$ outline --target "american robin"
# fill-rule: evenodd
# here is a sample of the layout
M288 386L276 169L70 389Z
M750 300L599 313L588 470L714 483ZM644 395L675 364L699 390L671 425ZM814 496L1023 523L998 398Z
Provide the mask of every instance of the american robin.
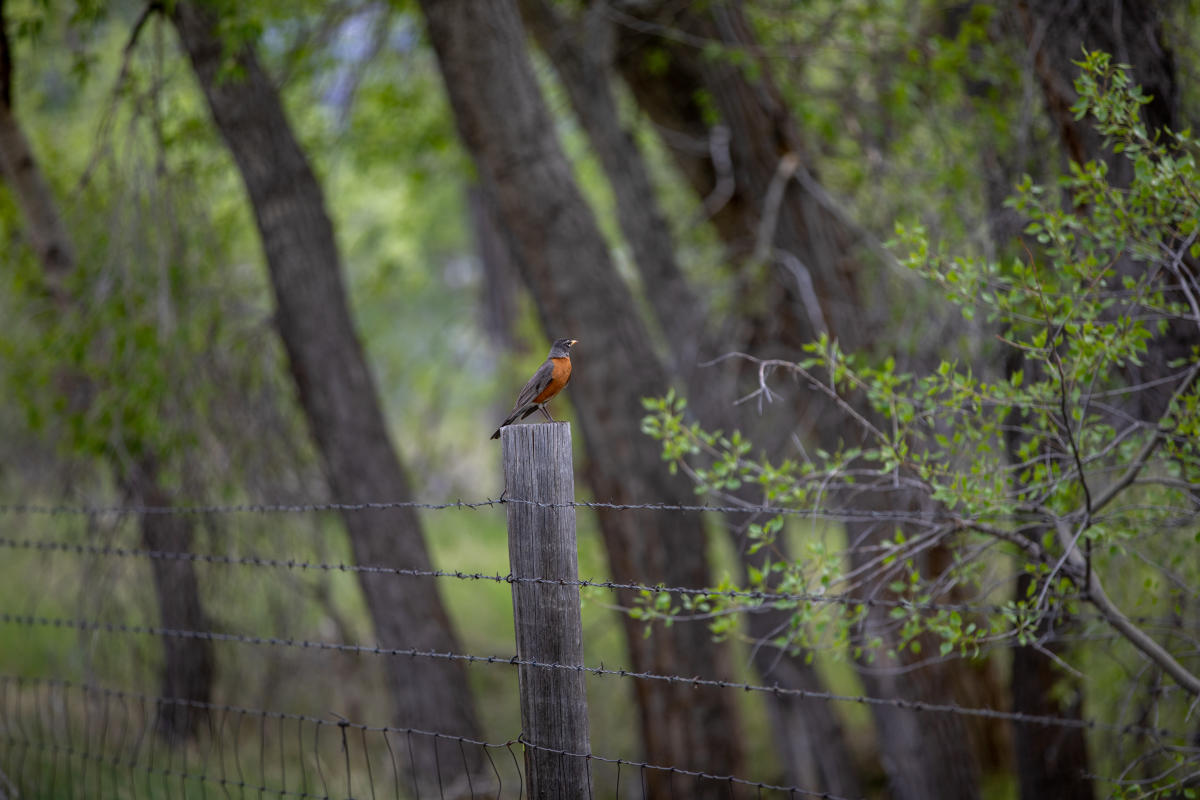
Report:
M569 382L572 371L570 356L570 348L578 341L574 339L564 338L555 341L551 348L547 359L538 369L520 392L512 411L490 438L499 439L502 428L539 410L553 423L553 418L545 407Z

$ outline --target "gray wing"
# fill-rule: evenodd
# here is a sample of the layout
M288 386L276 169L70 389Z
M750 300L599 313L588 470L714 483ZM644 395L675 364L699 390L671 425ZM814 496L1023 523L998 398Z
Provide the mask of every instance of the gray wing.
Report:
M494 439L499 438L501 429L537 407L532 405L534 399L548 386L552 379L554 364L548 359L539 368L521 391L512 411L490 438Z
M548 359L538 369L521 391L513 409L515 411L534 401L539 394L546 389L552 380L554 364Z

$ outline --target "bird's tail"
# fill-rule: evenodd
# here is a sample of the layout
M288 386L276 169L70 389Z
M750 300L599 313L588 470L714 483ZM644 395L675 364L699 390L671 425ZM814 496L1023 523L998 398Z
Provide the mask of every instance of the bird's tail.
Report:
M490 438L497 439L501 436L501 429L519 419L522 419L537 410L539 404L535 403L527 403L525 405L513 410L500 425Z

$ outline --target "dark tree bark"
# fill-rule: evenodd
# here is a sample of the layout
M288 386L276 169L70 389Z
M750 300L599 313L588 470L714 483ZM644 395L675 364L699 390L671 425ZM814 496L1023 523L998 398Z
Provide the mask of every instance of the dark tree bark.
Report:
M658 204L649 169L631 133L623 127L612 85L615 33L603 7L593 4L578 19L568 20L545 0L520 0L524 23L554 66L616 196L616 215L651 307L672 357L674 379L686 386L690 407L709 429L731 430L739 426L733 414L734 370L702 369L698 364L721 353L703 302L694 292L677 261L670 226ZM840 796L860 796L863 790L835 708L830 703L791 696L768 696L766 702L777 748L791 784ZM826 689L813 664L768 645L752 647L752 657L764 683L819 693ZM765 610L748 616L749 631L755 639L764 642L786 627L788 612ZM758 569L765 555L748 556L747 543L739 533L746 526L745 514L726 521L738 553Z
M1104 161L1109 169L1109 180L1116 186L1127 186L1132 176L1132 162L1124 155L1103 147L1103 137L1095 130L1093 118L1076 119L1070 108L1078 98L1073 82L1080 70L1073 62L1080 60L1083 49L1108 51L1117 62L1130 65L1132 78L1152 99L1141 111L1148 130L1181 129L1180 95L1174 55L1166 46L1162 28L1170 3L1159 0L1071 0L1065 3L1052 0L1015 0L1016 9L1024 25L1032 63L1049 114L1056 126L1066 159L1081 164L1091 160ZM1130 385L1139 385L1168 374L1170 362L1190 356L1192 346L1200 343L1195 324L1173 319L1166 333L1156 338L1145 365L1128 365L1126 372ZM1167 384L1136 393L1136 411L1147 421L1158 421L1172 393L1172 386ZM1116 262L1117 272L1139 278L1144 274L1145 265L1126 258ZM1192 271L1200 268L1189 256L1184 261Z
M66 314L76 309L80 302L63 289L63 279L77 268L76 251L63 222L59 207L15 114L11 90L13 66L2 1L0 0L0 172L9 184L25 222L26 235L44 271L51 298ZM159 676L160 697L187 700L202 704L211 701L215 664L213 644L209 639L163 637L164 657ZM152 559L156 596L162 627L190 631L208 631L193 562L183 559ZM133 505L172 506L172 497L151 465L154 457L144 457L144 466L132 466L117 456L109 458L111 468ZM139 517L142 544L148 549L188 554L194 529L190 517L158 514ZM179 743L195 735L206 716L204 709L168 703L159 706L155 729L170 742ZM146 452L147 443L125 440L115 450L131 453Z
M1164 42L1162 27L1166 4L1139 0L1074 0L1065 3L1048 0L1016 0L1015 7L1024 30L1032 65L1050 117L1056 127L1065 157L1076 163L1103 159L1116 186L1127 185L1132 176L1130 160L1106 149L1090 118L1076 119L1070 108L1078 98L1073 85L1083 48L1105 51L1132 67L1132 77L1153 99L1142 110L1148 129L1179 128L1179 95L1174 58ZM1015 725L1014 742L1022 800L1057 798L1088 800L1094 796L1084 732ZM1077 679L1060 671L1047 654L1030 647L1016 647L1013 652L1012 673L1013 710L1020 712L1080 718L1083 688ZM1156 341L1145 364L1128 366L1129 385L1142 385L1168 373L1167 363L1188 353L1197 340L1194 326L1174 323ZM1149 420L1159 419L1172 388L1166 385L1160 392L1153 389L1138 391L1134 412ZM1123 258L1116 266L1124 274L1138 276L1145 267ZM1016 584L1016 597L1026 598L1031 578L1023 575ZM1070 620L1058 622L1059 633Z
M10 188L25 222L25 231L34 254L50 279L55 280L74 269L76 264L73 244L65 229L57 203L16 116L12 93L15 69L4 11L4 1L0 0L0 171Z
M1024 800L1092 800L1094 793L1092 782L1088 777L1090 761L1085 737L1079 730L1060 727L1016 725L1014 729L1014 746L1020 797ZM1068 719L1082 719L1083 686L1080 681L1059 669L1046 651L1057 653L1062 648L1048 641L1041 650L1028 646L1014 646L1012 656L1012 708L1014 712ZM1016 599L1026 599L1033 579L1029 574L1017 578ZM1039 638L1048 632L1048 625L1044 623L1034 632ZM1072 624L1065 619L1057 626L1059 635Z
M227 56L211 13L192 2L173 3L170 14L206 97L215 122L239 168L257 220L277 305L276 319L300 398L335 499L346 504L409 499L409 481L393 448L362 347L351 320L335 239L322 191L292 131L277 92L249 47L233 55L241 76L232 77L221 70ZM405 658L389 664L388 674L398 725L474 737L480 732L462 663ZM399 579L389 575L360 573L360 581L380 646L457 652L461 650L435 583ZM405 507L344 513L357 564L427 570L432 567L415 510ZM421 779L436 782L434 745L426 741L417 756L416 771ZM463 763L457 745L439 744L441 766Z
M1057 129L1067 159L1081 164L1094 158L1108 161L1111 179L1118 185L1127 185L1132 169L1129 159L1103 151L1102 138L1088 118L1076 119L1070 108L1078 100L1073 83L1080 70L1073 62L1081 60L1083 47L1110 53L1117 62L1131 65L1133 78L1152 98L1142 111L1150 129L1179 128L1179 93L1174 56L1164 42L1162 23L1169 4L1156 0L1015 0L1015 6L1023 22L1035 72L1049 113Z
M766 707L776 749L787 772L789 782L815 793L825 792L838 797L862 797L864 782L845 737L842 720L834 703L800 696L769 697ZM807 663L802 655L793 656L781 652L768 643L789 625L790 611L770 611L748 615L748 633L759 645L753 646L753 663L764 684L815 693L830 691L813 665ZM778 588L771 584L766 584L771 589Z
M527 27L552 62L612 187L618 221L643 285L645 299L651 305L674 362L674 373L689 383L698 361L718 354L708 332L705 304L692 290L677 261L669 223L656 200L656 192L647 167L629 131L625 130L611 84L614 32L602 9L592 5L579 20L567 21L545 0L521 0L520 9Z
M866 267L854 253L857 236L816 181L815 163L796 131L790 112L766 69L758 82L749 81L744 70L730 59L709 57L693 46L643 31L636 25L617 25L616 64L641 108L661 128L673 133L666 143L683 175L704 202L732 260L744 264L739 283L753 324L743 346L797 351L824 329L851 351L867 342L873 314L880 315L886 309L881 281L863 280ZM636 5L637 21L675 29L696 37L754 51L755 39L738 5L720 1L693 7L672 1ZM772 185L782 180L782 192L774 209L768 206ZM711 125L704 97L710 99L721 122ZM773 230L762 231L763 219L775 214ZM673 146L677 138L688 141L688 146ZM765 280L759 272L768 266Z
M199 586L193 562L185 559L160 559L151 559L156 595L159 599L160 625L168 630L207 631L212 628L201 604ZM162 697L209 702L216 669L213 643L209 640L167 636L163 638L164 665L160 681ZM194 527L189 516L170 514L144 514L139 519L142 547L152 551L185 554L191 552ZM121 482L131 504L155 507L172 506L170 495L161 485L153 458L143 458L140 463L127 469ZM208 709L176 703L163 703L157 708L157 730L170 741L180 742L195 735L207 719Z
M953 715L915 713L891 707L873 709L877 744L894 800L919 800L923 798L977 798L979 789L982 742L986 737ZM912 700L940 704L969 704L968 696L991 693L976 685L982 677L971 674L964 663L936 661L916 668L912 663L921 659L907 650L894 657L887 655L896 643L896 626L884 605L869 606L856 641L865 647L877 637L884 645L869 649L875 659L861 659L859 674L868 696ZM892 512L932 513L932 505L910 492L867 491L843 501L846 508L878 513L883 520ZM894 535L898 527L894 522L852 523L846 525L853 569L862 570L874 563L873 550ZM855 592L860 598L894 599L888 585L901 575L874 567ZM933 583L950 557L946 545L939 545L913 560L920 573ZM935 596L935 602L964 602L962 596ZM923 652L932 652L937 645L926 639Z
M53 194L38 166L31 148L11 107L5 104L0 109L0 168L25 221L25 232L34 253L50 280L55 281L73 270L76 262L72 245L63 225Z
M520 22L511 0L481 3L470 0L423 0L422 5L461 135L511 237L518 266L534 298L544 328L551 338L570 335L581 340L574 352L575 369L569 394L576 409L586 448L585 475L595 496L618 503L689 501L693 496L687 483L663 469L655 444L640 432L641 398L665 392L669 380L651 346L633 299L616 272L599 229L574 180L529 63ZM703 769L709 773L738 774L743 766L735 698L724 692L636 681L646 759L653 763ZM691 514L649 514L599 510L598 516L615 580L701 586L708 580L702 520ZM624 619L633 669L672 674L728 676L727 649L712 642L705 626L685 623L659 628L645 639L641 622ZM726 784L685 782L656 772L646 773L652 796L728 796ZM631 606L635 599L630 592L619 592L619 602Z
M675 140L728 142L728 152L714 156L696 147L671 147L676 162L699 196L706 198L712 221L734 259L744 264L738 277L751 324L748 338L735 344L757 354L799 359L803 345L825 330L851 352L880 347L890 304L887 277L863 259L863 237L854 223L819 184L812 159L800 139L789 112L765 64L760 79L752 82L740 65L655 33L663 26L706 41L723 42L748 53L757 50L754 37L737 4L720 2L700 5L660 2L621 6L637 16L618 25L617 64L642 109ZM943 715L916 715L900 708L875 706L877 742L894 798L977 798L979 757L963 721ZM889 672L878 664L862 669L862 679L869 695L941 702L954 699L981 679L955 663ZM795 423L820 446L830 450L858 440L861 431L837 408L810 392ZM870 548L895 530L885 526L848 525L854 567L866 563ZM864 494L842 500L852 506L884 511L920 506L917 497ZM895 636L891 621L876 607L859 633L865 643L878 634L886 644ZM726 135L710 124L701 97L709 97ZM887 589L867 584L864 594L887 597Z

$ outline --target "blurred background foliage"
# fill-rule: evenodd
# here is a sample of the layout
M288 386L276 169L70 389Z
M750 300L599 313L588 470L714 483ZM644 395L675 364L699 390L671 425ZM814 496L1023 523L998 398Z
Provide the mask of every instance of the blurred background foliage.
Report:
M2 6L12 53L12 106L58 202L78 266L51 286L31 249L15 197L0 190L0 397L0 502L108 506L130 501L119 468L151 458L174 504L323 502L331 497L275 327L275 306L252 207L167 16L133 1L5 0ZM509 303L497 317L471 211L479 168L463 148L420 8L413 2L211 2L227 52L251 45L278 89L293 129L325 192L353 314L391 434L418 501L496 498L503 488L497 447L486 438L554 335L578 335L577 370L606 358L576 331L546 332L516 272L498 277ZM694 47L710 62L735 66L752 84L769 72L795 122L808 173L855 226L854 251L875 260L898 222L919 226L950 252L995 259L1023 253L1023 220L1003 202L1022 175L1051 184L1067 163L1019 19L1024 4L922 0L758 0L739 4L753 30L753 46L691 39L690 34L646 23L663 44L645 55L651 72L670 66L668 43ZM278 584L249 569L200 567L203 604L216 628L369 642L372 623L354 576L321 570L280 571ZM119 617L129 624L157 624L148 565L132 559L98 559L84 567L24 549L0 558L0 607L16 612L68 617ZM217 696L321 715L333 707L354 720L387 721L375 701L386 689L379 659L346 659L336 682L312 668L319 654L233 647L220 653ZM617 83L620 117L645 155L681 267L717 323L743 313L729 254L668 152L673 138ZM113 651L80 631L0 628L0 668L10 673L115 677L148 684L161 666L156 639L142 636ZM354 558L335 515L200 516L192 546L198 551L338 563ZM622 277L648 302L618 222L612 190L549 59L530 44L529 56L568 158ZM423 515L424 533L437 567L507 573L504 521L497 514L470 511ZM478 582L442 588L467 653L507 653L513 640L507 585ZM916 355L949 330L939 288L891 273L905 291L871 323L887 326L881 347ZM1192 1L1162 4L1160 28L1174 61L1183 124L1196 118L1200 7ZM3 517L5 537L119 544L134 540L132 517ZM592 709L593 749L608 756L640 757L633 690L601 686ZM622 663L628 655L612 593L588 589L584 608L588 663ZM505 672L471 671L485 730L493 740L508 737L518 710ZM741 701L747 758L759 778L783 774L760 697ZM847 736L872 797L888 792L866 710L845 710ZM938 343L942 357L997 358L994 332L973 320ZM597 519L580 511L581 575L603 580L610 569ZM737 575L737 554L714 522L706 533L713 579ZM1121 669L1100 663L1097 716L1119 718ZM1011 756L991 761L981 784L984 797L1017 796ZM857 673L816 653L817 669L833 691L863 692ZM828 527L791 525L789 535L818 542L841 536ZM753 678L747 645L735 642L734 677ZM573 418L570 389L554 404L557 418ZM752 402L732 411L734 422L754 426ZM551 5L568 17L581 12L576 0ZM719 122L713 97L692 98ZM656 354L670 350L663 334L652 334ZM587 500L592 489L581 477L576 493ZM613 2L615 19L636 13ZM240 79L233 61L224 80Z

